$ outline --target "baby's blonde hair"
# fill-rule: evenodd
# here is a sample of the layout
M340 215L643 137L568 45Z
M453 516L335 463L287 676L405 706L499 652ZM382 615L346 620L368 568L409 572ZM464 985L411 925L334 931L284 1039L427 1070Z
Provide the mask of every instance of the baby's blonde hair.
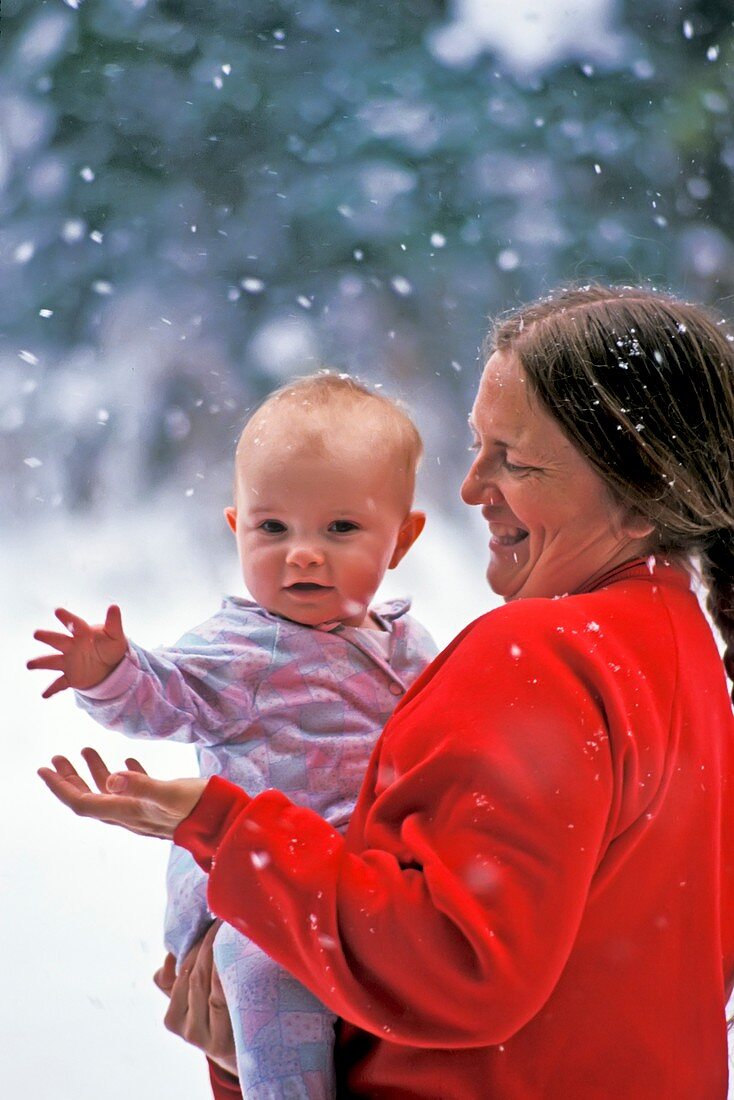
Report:
M271 407L292 404L299 415L293 420L300 439L325 457L329 454L329 433L335 423L335 415L341 411L358 412L380 432L375 444L375 454L384 454L386 449L392 449L397 461L395 473L405 479L409 507L413 500L416 474L423 452L423 442L416 426L400 402L365 386L350 375L322 370L292 380L272 391L252 412L245 423L237 447L238 454L243 442Z

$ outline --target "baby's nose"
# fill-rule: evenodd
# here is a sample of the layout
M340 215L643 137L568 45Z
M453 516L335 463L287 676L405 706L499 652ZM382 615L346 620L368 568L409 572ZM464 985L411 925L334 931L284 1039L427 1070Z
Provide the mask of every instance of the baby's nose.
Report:
M294 565L303 568L314 564L318 565L323 564L324 558L323 553L317 545L302 543L292 547L289 551L286 560L287 564Z

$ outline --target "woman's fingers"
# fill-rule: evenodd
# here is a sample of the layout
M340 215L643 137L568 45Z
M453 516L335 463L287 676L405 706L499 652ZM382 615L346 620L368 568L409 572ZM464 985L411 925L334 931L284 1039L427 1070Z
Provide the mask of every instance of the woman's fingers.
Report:
M103 794L107 792L107 782L110 772L103 760L97 751L90 747L86 747L81 750L81 754L99 791Z
M78 789L84 791L89 791L89 787L70 761L64 755L54 755L51 761L56 773L60 777L65 781L72 783Z
M133 758L125 758L125 765L127 770L139 773L144 775L148 774L140 762Z
M140 770L117 771L108 775L106 790L118 794L124 794L129 797L146 801L166 809L171 808L175 805L176 797L175 787L179 781L158 780L148 775L141 766Z
M217 918L212 922L201 941L208 951L213 952L213 943L217 933L222 923L221 919Z
M76 812L81 799L86 794L92 794L88 786L74 768L70 761L64 757L56 756L52 758L53 768L42 768L38 770L38 774L57 798Z
M213 950L214 940L223 921L217 919L210 928L205 937L210 958L209 973L208 1013L210 1038L207 1053L209 1057L228 1072L236 1076L238 1072L232 1024L220 978L213 959Z
M212 975L210 997L210 1004L213 1010L217 1010L221 1009L227 1011L225 996L217 968L213 965L212 970Z
M163 965L153 974L153 982L169 999L176 979L176 958L170 951L166 956Z
M167 1028L187 1041L203 1050L207 1050L209 1043L209 1030L208 1009L209 987L202 979L202 968L206 966L207 943L207 934L195 943L184 958L172 990L168 1010L164 1021Z
M158 780L148 775L139 764L136 769L124 772L111 773L106 782L106 790L117 795L124 795L131 799L147 804L151 818L172 824L170 836L176 826L190 814L203 793L207 780L199 779Z
M198 942L186 955L178 972L169 993L169 1003L164 1018L164 1025L168 1030L190 1042L195 1042L187 1037L187 1021L189 1006L189 993L190 975L200 946Z
M206 1032L210 1033L210 1023L208 1019L212 981L213 959L213 940L219 924L214 922L201 939L190 977L191 990L189 999L191 1003L199 1006L199 1014L207 1017Z
M40 768L38 774L55 796L76 814L120 826L139 834L161 838L172 838L176 828L191 812L202 795L207 781L203 779L157 780L147 775L139 763L133 760L134 770L111 773L99 754L91 748L84 748L83 755L99 793L93 792L66 757L53 757L54 769Z
M230 1073L237 1074L233 1032L220 980L213 962L213 943L222 921L216 920L186 956L171 989L169 1003L164 1025L171 1031L202 1050L214 1061Z
M175 972L175 959L169 954L154 978L155 983L170 997L164 1020L167 1029L205 1052L208 1057L230 1073L237 1075L235 1047L231 1022L219 977L213 963L213 943L222 921L216 920L185 957L178 973Z
M173 831L165 821L160 821L156 815L146 812L147 808L138 799L112 795L104 789L110 773L100 756L93 749L85 749L84 755L100 793L93 792L66 757L58 756L52 758L53 768L40 768L37 773L57 799L79 816L94 818L103 822L122 826L134 832L155 836L170 837Z

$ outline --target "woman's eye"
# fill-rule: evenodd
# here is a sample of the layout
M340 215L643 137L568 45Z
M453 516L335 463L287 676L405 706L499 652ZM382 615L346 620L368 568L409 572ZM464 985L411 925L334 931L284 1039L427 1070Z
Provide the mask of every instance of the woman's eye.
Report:
M350 532L358 529L357 525L350 521L334 521L329 528L330 531L341 534Z
M286 529L285 525L279 521L273 520L267 520L260 524L260 529L269 534L278 534L283 533Z
M510 462L506 458L503 462L504 467L509 473L519 475L527 474L533 471L534 467L515 464Z

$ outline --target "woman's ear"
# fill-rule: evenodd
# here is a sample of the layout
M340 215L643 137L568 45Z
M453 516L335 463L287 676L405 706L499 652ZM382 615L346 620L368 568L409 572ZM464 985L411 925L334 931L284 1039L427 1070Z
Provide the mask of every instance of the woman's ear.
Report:
M227 522L232 531L236 534L237 524L237 509L233 506L229 506L224 509L224 515Z
M622 532L631 540L636 541L649 540L651 536L655 534L655 527L650 521L635 510L629 509L623 516L620 524Z
M418 511L411 511L401 525L396 542L395 549L388 565L389 570L395 568L415 542L424 528L426 520L425 513Z

